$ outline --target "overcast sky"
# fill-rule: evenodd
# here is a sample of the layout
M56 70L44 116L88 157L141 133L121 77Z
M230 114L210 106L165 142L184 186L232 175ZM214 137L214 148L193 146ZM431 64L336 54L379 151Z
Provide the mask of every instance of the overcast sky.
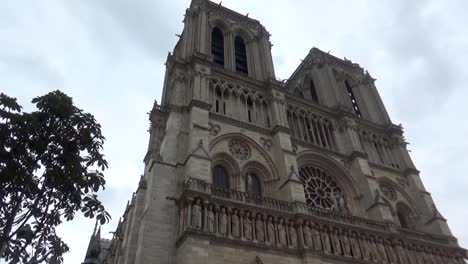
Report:
M433 195L435 202L463 246L468 247L468 229L466 223L468 216L468 153L467 124L468 42L468 2L464 0L431 1L427 0L353 0L280 1L264 0L224 0L223 5L260 21L271 33L272 49L277 77L285 79L291 74L312 47L317 47L338 57L344 57L360 64L377 79L376 84L393 122L403 124L413 159L429 192ZM103 236L110 237L109 231L113 231L143 171L143 158L147 148L149 123L147 114L156 98L160 102L167 52L172 50L182 29L183 16L190 0L51 0L37 1L17 0L13 1L3 0L0 4L0 91L18 98L26 110L31 110L30 99L58 88L73 97L78 106L93 114L102 125L106 138L105 151L110 167L106 172L107 188L100 195L113 218L111 223L103 227ZM93 220L77 217L73 222L62 225L58 230L72 250L65 256L65 263L82 263L94 224Z

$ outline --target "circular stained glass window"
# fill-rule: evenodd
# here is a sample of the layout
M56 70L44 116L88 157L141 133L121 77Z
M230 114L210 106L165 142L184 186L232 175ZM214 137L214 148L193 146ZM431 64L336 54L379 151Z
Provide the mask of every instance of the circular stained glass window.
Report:
M246 160L250 158L250 156L251 152L249 147L246 143L242 141L237 139L233 139L228 142L228 146L229 150L234 157L240 160Z
M387 198L392 201L394 201L397 199L397 195L396 192L393 187L386 183L380 183L379 187L383 195Z
M300 178L304 185L304 190L306 198L306 201L309 206L322 208L329 209L334 209L336 206L336 201L337 197L342 197L341 190L338 185L333 179L333 178L321 170L317 168L308 166L300 168L299 172Z

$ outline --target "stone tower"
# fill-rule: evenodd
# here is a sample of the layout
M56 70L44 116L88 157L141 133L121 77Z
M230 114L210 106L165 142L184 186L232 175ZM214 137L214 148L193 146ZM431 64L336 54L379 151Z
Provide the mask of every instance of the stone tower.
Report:
M286 82L276 81L268 32L258 21L207 0L193 0L185 15L183 32L173 52L168 55L161 105L156 103L150 113L150 137L148 151L144 159L144 174L117 228L105 262L114 264L147 263L175 264L233 263L387 263L418 264L462 263L467 251L459 247L444 218L438 211L429 192L425 188L406 148L402 127L392 123L379 96L373 78L356 63L338 58L313 48Z

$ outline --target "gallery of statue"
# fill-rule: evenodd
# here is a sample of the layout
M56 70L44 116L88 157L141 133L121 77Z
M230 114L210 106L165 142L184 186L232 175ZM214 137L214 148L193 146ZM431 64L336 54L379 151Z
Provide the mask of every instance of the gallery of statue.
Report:
M460 247L423 183L408 153L401 126L392 123L370 74L354 62L337 58L316 48L310 51L287 81L278 81L275 75L268 31L258 21L207 0L193 0L185 15L183 31L177 44L167 58L163 92L160 104L155 103L150 113L149 145L144 161L144 174L120 221L111 241L101 240L99 233L93 234L84 263L133 264L233 264L242 263L287 264L342 263L463 264L467 251Z

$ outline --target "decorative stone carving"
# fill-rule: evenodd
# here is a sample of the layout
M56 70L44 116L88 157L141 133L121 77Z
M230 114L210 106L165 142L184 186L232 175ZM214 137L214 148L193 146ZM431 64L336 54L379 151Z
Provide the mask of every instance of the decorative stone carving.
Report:
M371 258L374 262L379 262L381 261L381 257L378 251L377 246L375 242L375 240L373 236L370 236L368 240L369 249Z
M238 212L237 209L235 209L231 217L232 226L232 230L231 233L233 237L239 237L240 235L240 221L238 216L237 213Z
M273 244L275 244L276 240L275 239L275 228L272 217L270 216L268 217L267 228L267 235L268 235L267 239L268 243Z
M258 242L264 242L264 226L262 216L261 214L258 214L255 222L256 234L256 238Z
M343 254L346 257L351 257L352 255L352 251L350 241L348 235L348 234L345 230L341 235L342 248Z
M269 151L271 149L272 145L272 141L270 139L260 138L260 142L261 144L265 149L265 150Z
M209 131L210 135L214 136L219 135L217 134L221 131L221 127L219 125L211 123L211 122L208 123Z
M347 258L354 258L356 263L407 264L419 264L462 263L461 257L455 248L441 248L430 243L430 239L421 236L417 238L418 233L402 233L398 230L385 226L368 225L369 229L359 228L359 232L355 227L349 226L349 231L346 223L321 222L321 224L313 223L320 220L312 217L308 219L307 212L298 219L290 211L286 212L272 211L272 215L265 218L263 210L267 207L258 208L259 214L245 211L227 201L218 200L212 201L210 197L187 193L188 197L183 198L177 202L179 209L179 236L189 229L203 231L208 236L212 235L222 236L224 240L252 241L265 244L271 247L283 248L291 252L298 248L297 253L304 252L303 248ZM321 213L320 218L324 213L332 217L345 217L343 215L324 210L314 209ZM368 219L353 217L353 224L366 224L362 222ZM191 184L184 186L192 191L199 191L203 189L199 184L195 189L190 189ZM402 240L389 241L395 234L399 236ZM276 224L274 214L281 218ZM313 209L308 212L313 214ZM381 228L388 231L379 230Z
M298 147L297 145L293 144L292 145L292 151L295 153L297 153Z
M362 257L362 255L359 240L358 240L356 232L351 232L349 239L349 243L350 243L353 254L353 258L357 259L361 259Z
M332 200L333 204L332 209L345 213L348 213L348 207L343 194L339 193L334 193L334 197L332 197Z
M208 232L213 233L216 231L214 229L215 225L215 216L213 210L213 206L211 205L208 206L207 217L207 228Z
M385 247L387 253L388 259L391 264L399 262L398 261L397 256L394 251L390 240L384 240L383 243Z
M388 259L386 251L385 246L383 243L382 237L381 239L380 237L375 241L377 248L377 252L378 252L383 263L388 263Z
M320 232L320 228L317 224L313 224L315 225L312 225L312 230L311 228L312 233L312 237L314 250L318 251L322 251L322 241Z
M341 190L338 185L333 179L320 169L308 166L300 168L299 173L300 178L304 184L304 192L305 190L307 204L310 206L322 208L327 209L338 209L340 205L337 204L341 202L344 207L344 197L343 202L336 200L338 196L342 197Z
M233 156L234 157L240 160L245 160L249 159L251 154L251 150L247 143L244 142L238 139L233 139L228 142L228 147L230 152Z
M223 236L225 236L227 233L227 218L226 209L223 207L221 210L219 217L219 234Z
M297 246L297 232L292 221L291 223L290 221L289 226L289 233L290 243L289 243L292 248L296 248Z
M331 246L330 238L328 233L328 229L326 228L321 228L321 237L323 249L323 252L326 254L330 254L332 253Z
M250 219L250 212L247 212L245 217L243 226L244 232L244 238L248 240L252 240L252 221Z
M284 220L282 219L280 219L277 227L278 229L278 246L285 246L286 244L286 232L284 224Z
M371 260L370 249L365 236L363 235L359 235L359 242L362 255L362 258L366 261L367 261Z
M192 207L192 227L196 229L201 229L202 219L202 214L201 210L200 199L197 199Z
M305 247L310 248L314 247L313 246L312 237L312 231L310 227L309 226L309 222L307 221L304 222L303 231L304 241Z
M335 229L331 231L330 234L332 245L333 253L336 255L342 255L342 249L340 243L340 239L339 230Z
M392 186L387 183L383 182L382 182L378 184L382 194L388 199L392 201L396 201L397 197L397 194L395 190Z

